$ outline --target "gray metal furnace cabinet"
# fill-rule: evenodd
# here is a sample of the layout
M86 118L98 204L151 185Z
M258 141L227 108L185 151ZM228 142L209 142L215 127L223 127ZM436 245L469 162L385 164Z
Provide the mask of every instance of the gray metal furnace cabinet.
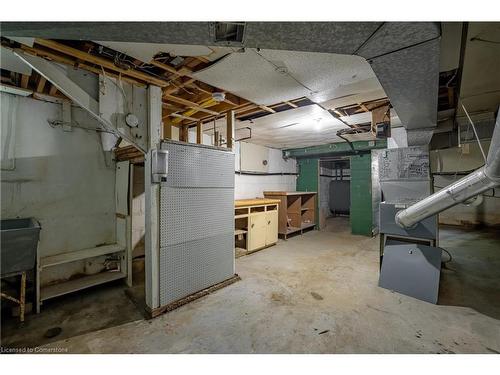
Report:
M160 305L166 305L232 277L235 271L234 258L234 155L230 150L207 146L169 141L163 141L160 148L168 151L168 174L166 180L160 185Z

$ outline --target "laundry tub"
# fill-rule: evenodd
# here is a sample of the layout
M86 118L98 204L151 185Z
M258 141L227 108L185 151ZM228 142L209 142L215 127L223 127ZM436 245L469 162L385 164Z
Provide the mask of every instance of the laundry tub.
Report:
M41 227L39 223L32 218L25 218L21 219L8 219L0 221L1 245L1 276L10 275L30 270L35 268L37 247L39 239L39 235Z

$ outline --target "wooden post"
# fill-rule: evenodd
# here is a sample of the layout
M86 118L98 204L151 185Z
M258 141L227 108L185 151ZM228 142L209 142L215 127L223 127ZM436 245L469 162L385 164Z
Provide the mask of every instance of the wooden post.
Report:
M188 126L181 126L179 129L179 140L183 142L188 142L188 130L189 130Z
M226 140L227 138L226 144L227 148L231 149L233 148L234 136L234 125L235 119L233 110L231 110L226 113Z
M165 117L163 123L163 139L172 139L172 127L173 125L171 121L168 117Z
M203 143L202 134L202 124L199 120L199 122L197 122L196 133L197 135L196 140L197 144L201 144Z

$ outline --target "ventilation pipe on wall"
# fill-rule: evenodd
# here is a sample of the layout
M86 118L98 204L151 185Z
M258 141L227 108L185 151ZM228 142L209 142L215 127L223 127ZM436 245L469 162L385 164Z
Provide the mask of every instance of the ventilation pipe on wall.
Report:
M407 228L411 228L422 220L436 214L477 195L495 187L500 186L500 110L499 110L486 162L484 166L443 189L397 213L395 219L396 223L402 227Z

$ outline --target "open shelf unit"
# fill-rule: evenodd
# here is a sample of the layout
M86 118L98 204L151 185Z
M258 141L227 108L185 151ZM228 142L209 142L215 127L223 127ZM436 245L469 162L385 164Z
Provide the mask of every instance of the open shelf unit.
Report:
M125 262L126 255L126 246L115 243L106 245L43 257L39 257L37 272L37 293L36 308L38 313L43 301L87 288L127 277ZM108 256L115 257L118 268L102 272L95 274L87 275L49 285L40 286L41 275L44 270L64 264L79 261L83 261L101 256Z
M291 234L298 233L302 234L305 229L316 227L316 192L295 192L273 191L266 191L264 194L265 198L276 199L280 199L280 205L278 233L286 239Z

